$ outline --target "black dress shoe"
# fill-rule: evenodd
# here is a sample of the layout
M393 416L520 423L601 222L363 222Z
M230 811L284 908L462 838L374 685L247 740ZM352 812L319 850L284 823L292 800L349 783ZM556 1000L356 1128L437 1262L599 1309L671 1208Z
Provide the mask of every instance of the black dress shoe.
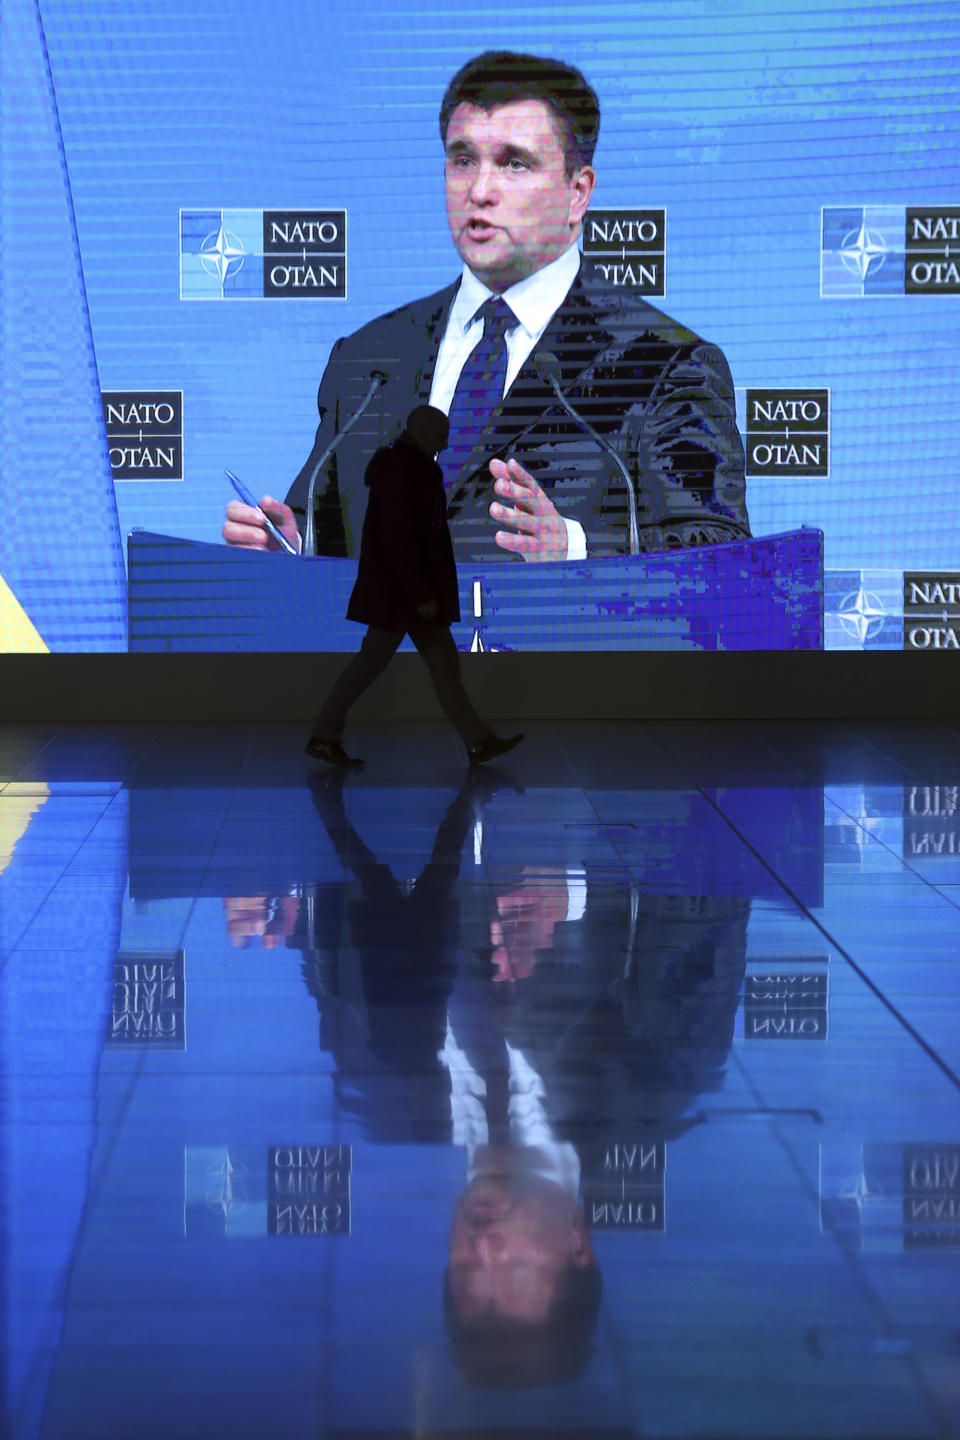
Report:
M316 736L311 736L305 747L306 754L336 766L354 768L362 768L366 763L362 758L349 756L344 750L340 741L324 739Z
M509 737L502 737L492 734L468 748L468 757L470 765L478 765L496 758L510 751L524 739L526 735L522 733Z

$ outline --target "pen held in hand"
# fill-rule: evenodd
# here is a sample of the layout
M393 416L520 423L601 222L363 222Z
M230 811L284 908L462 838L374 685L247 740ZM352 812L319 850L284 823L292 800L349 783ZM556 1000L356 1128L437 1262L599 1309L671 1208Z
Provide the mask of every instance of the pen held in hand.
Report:
M296 556L297 550L273 522L266 515L248 487L229 469L224 470L239 498L246 504L257 510L263 518L266 531L280 546L288 554Z

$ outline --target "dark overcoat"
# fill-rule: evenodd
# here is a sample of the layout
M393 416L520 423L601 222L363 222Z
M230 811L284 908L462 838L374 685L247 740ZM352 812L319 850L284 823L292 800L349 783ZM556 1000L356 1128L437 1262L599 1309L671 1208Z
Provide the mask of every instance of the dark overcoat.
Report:
M367 467L365 477L369 493L363 525L357 579L347 609L347 619L395 632L405 631L418 620L417 607L432 599L436 600L439 624L450 624L460 619L456 565L446 514L446 497L441 466L427 455L404 433L391 445L377 450Z

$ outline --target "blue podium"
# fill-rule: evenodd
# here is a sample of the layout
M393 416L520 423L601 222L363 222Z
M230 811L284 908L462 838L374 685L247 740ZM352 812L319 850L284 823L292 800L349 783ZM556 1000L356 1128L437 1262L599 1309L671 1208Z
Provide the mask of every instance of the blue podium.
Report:
M453 629L458 648L468 651L716 651L821 649L823 641L823 535L819 530L805 529L729 544L586 561L527 564L514 560L460 570L462 622ZM136 530L128 538L130 650L139 652L356 651L364 631L343 618L356 573L356 561L247 551Z

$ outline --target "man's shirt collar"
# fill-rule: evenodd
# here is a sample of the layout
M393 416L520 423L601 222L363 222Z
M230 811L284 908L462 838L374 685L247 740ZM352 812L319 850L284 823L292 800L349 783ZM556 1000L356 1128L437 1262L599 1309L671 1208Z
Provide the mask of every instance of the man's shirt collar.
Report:
M502 296L530 337L539 338L549 321L566 297L578 273L581 258L578 246L575 242L561 256L506 290ZM494 293L464 265L461 283L450 313L450 324L456 325L463 334L480 307Z

